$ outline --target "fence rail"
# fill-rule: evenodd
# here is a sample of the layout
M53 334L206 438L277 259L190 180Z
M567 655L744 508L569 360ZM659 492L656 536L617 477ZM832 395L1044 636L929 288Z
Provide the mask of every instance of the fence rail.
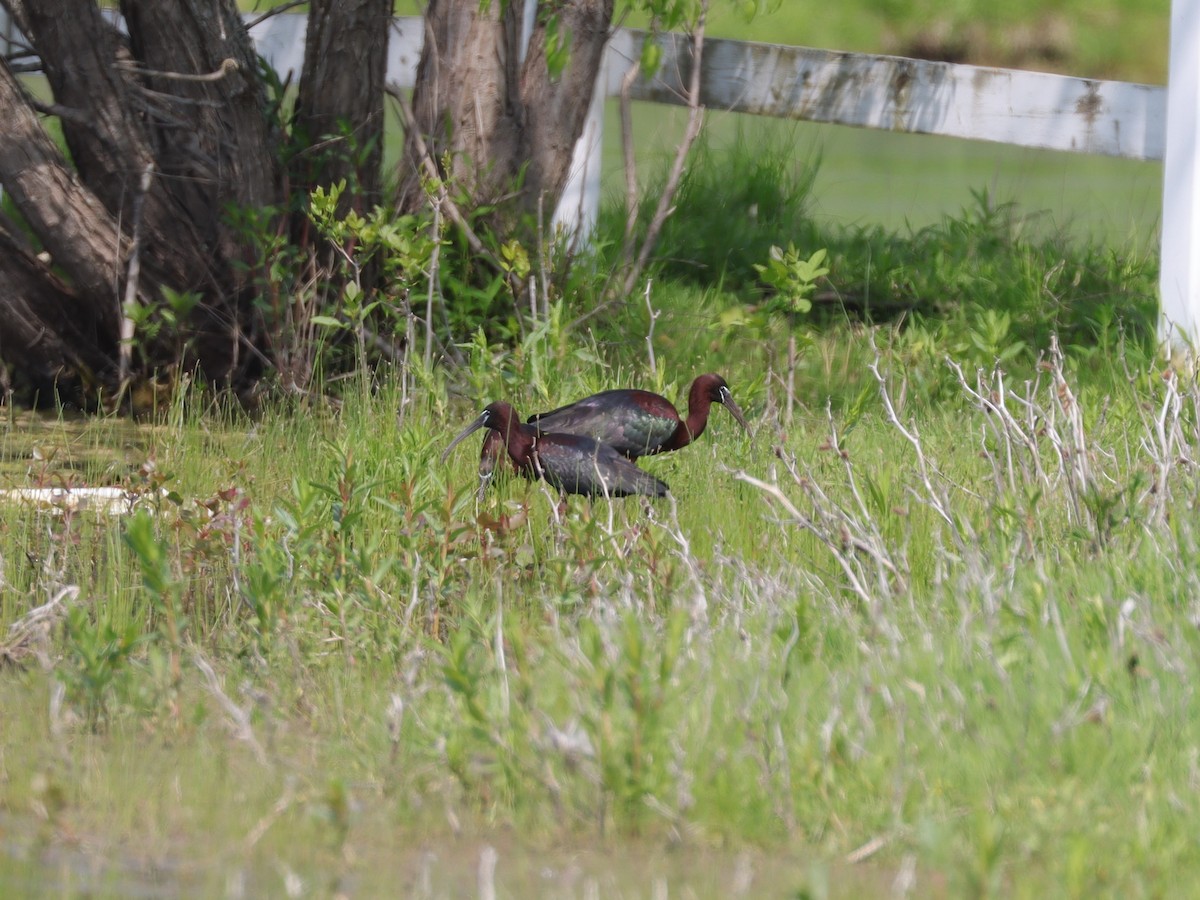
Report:
M710 38L705 41L702 60L701 103L712 109L880 129L970 138L1015 145L1157 161L1163 158L1167 90L1157 86L865 54ZM690 40L680 34L661 35L662 63L654 79L638 78L630 95L637 100L682 105L691 68ZM271 16L251 31L260 52L278 70L299 72L304 48L304 14ZM405 87L413 87L423 34L421 18L397 17L390 47L388 80ZM621 28L610 42L601 81L606 96L618 96L622 79L640 53L647 32Z
M1162 160L1167 92L1163 87L1023 71L710 38L704 44L701 101L706 107L761 115L888 130L976 139L1022 146L1140 159ZM681 102L690 69L690 41L678 34L663 38L663 66L653 81L638 80L631 95L636 99L666 103ZM637 58L645 34L626 30L615 37L611 52L624 59Z

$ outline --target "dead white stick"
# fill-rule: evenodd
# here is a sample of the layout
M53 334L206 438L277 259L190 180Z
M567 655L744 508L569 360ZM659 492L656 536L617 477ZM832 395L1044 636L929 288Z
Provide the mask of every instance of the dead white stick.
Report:
M250 719L250 713L240 707L225 693L213 668L201 654L195 653L194 662L204 676L210 692L225 711L231 722L236 737L250 745L258 762L263 765L268 765L268 760L264 749L254 734Z
M649 327L646 342L648 350L650 372L653 378L657 376L656 364L656 360L653 343L653 336L655 324L660 312L653 309L650 299L652 280L648 280L646 285L644 297L649 314Z
M138 303L138 285L140 274L140 252L144 199L150 188L153 168L149 162L142 171L138 191L133 203L132 243L127 272L124 297L122 305L118 351L118 403L127 387L131 365L135 326L134 313Z

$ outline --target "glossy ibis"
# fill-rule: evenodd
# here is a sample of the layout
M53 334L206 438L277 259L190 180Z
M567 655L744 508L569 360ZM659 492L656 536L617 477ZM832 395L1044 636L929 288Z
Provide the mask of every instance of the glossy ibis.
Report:
M723 404L743 429L749 430L743 414L733 399L725 380L715 373L697 376L690 387L687 419L682 419L673 405L661 395L637 389L620 389L601 392L555 410L533 416L529 421L538 431L584 435L608 445L629 459L680 449L699 437L706 428L712 402Z
M588 436L552 432L543 433L531 425L521 423L518 415L511 405L501 401L488 405L478 418L451 442L442 455L443 462L454 447L480 428L486 427L504 443L515 468L528 479L542 478L565 493L619 497L634 495L664 496L669 488L666 484L642 470L611 447Z

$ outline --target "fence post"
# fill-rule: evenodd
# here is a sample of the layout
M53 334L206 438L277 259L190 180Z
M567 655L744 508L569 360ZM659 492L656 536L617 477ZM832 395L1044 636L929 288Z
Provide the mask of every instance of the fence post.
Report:
M603 126L607 78L608 56L607 52L598 74L583 130L574 148L567 182L554 214L553 223L576 235L581 242L587 242L597 221L600 201L601 185Z
M597 219L599 206L602 128L606 61L602 62L582 134L574 148L567 181L552 217L552 225L560 225L586 242ZM519 60L524 63L536 15L536 0L524 0L519 40Z
M1163 185L1162 237L1160 259L1160 338L1169 336L1175 346L1198 346L1200 318L1200 184L1197 179L1197 155L1200 148L1200 4L1192 0L1171 0L1169 67Z

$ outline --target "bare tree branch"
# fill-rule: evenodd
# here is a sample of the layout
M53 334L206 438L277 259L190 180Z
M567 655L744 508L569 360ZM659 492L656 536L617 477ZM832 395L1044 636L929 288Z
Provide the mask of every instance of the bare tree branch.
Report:
M700 96L702 69L702 56L708 0L702 0L700 14L692 38L692 50L691 69L688 93L688 125L678 147L671 170L648 228L635 264L626 274L621 286L621 296L629 295L645 267L653 250L664 222L673 211L673 202L691 148L699 134L703 119L703 108L700 104Z
M141 67L130 61L120 61L117 65L133 74L141 76L173 81L200 83L218 81L235 72L239 71L240 67L237 61L228 57L223 60L218 68L212 72L195 74L154 70Z
M498 272L505 271L500 262L483 243L456 205L450 197L442 178L415 123L412 108L407 97L402 90L390 85L386 89L389 95L397 102L401 115L403 126L416 147L418 158L427 178L436 187L439 206L445 210L456 227L460 229L466 239L471 250L487 262Z

